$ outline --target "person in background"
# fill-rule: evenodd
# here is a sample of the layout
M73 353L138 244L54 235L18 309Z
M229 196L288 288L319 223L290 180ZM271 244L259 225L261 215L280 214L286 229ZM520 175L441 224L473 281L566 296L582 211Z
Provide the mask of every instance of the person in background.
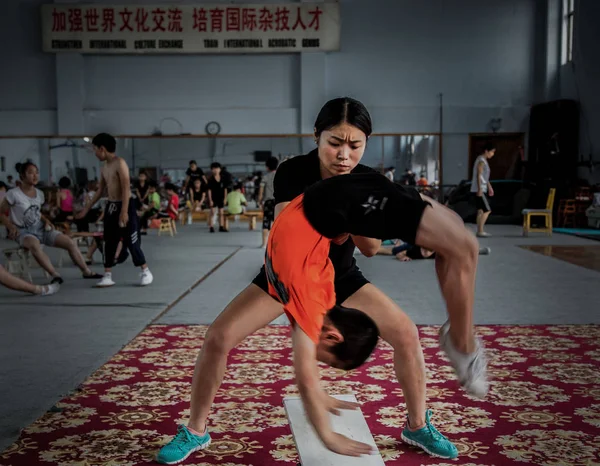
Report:
M42 214L41 210L44 203L44 193L35 187L39 182L39 171L37 166L30 161L20 165L21 187L14 188L8 191L0 205L0 222L5 225L9 239L15 240L21 247L28 250L36 261L52 278L52 283L63 284L63 278L53 266L42 246L59 248L68 251L73 263L77 265L81 271L84 279L99 279L101 275L92 272L86 264L76 243L68 236L56 230L50 221ZM9 215L4 215L7 210Z
M395 167L391 166L387 168L385 172L385 176L391 181L394 181L395 171Z
M70 188L71 186L71 180L67 177L62 177L59 181L59 192L57 193L56 204L59 210L57 215L54 220L56 222L65 222L73 220L73 205L74 197Z
M492 235L484 231L485 224L491 212L491 208L487 196L494 196L494 191L490 182L490 176L491 172L488 160L495 155L496 149L490 142L484 146L483 153L475 159L473 170L473 177L471 185L471 193L474 198L475 204L477 208L477 237L488 237Z
M192 211L199 212L201 211L206 198L206 192L203 188L204 184L200 178L196 178L193 183L189 190L189 200L192 207Z
M90 224L100 224L103 214L103 200L101 199L92 205L91 203L98 189L98 181L94 180L88 182L87 189L83 196L84 201L81 209L89 209L87 214L82 219L76 218L74 220L78 232L90 232ZM98 237L94 237L94 240L88 248L85 260L87 265L91 265L95 251L102 248L102 240Z
M148 205L148 184L147 175L144 171L140 171L138 178L134 185L135 191L134 190L137 200L137 209L141 210L143 205Z
M416 184L418 185L416 186L424 187L428 186L428 181L424 172L420 174L420 177Z
M380 246L380 248L377 253L379 255L392 255L402 262L407 262L412 260L425 259L435 259L435 251L421 247L398 240L397 240L393 247ZM479 255L489 255L492 250L488 247L479 247Z
M92 141L95 157L103 163L100 180L99 188L90 203L92 205L99 201L105 189L108 195L103 218L104 256L104 275L101 281L95 285L102 288L114 286L116 282L112 281L112 268L115 264L115 257L119 263L121 259L125 260L130 252L134 265L141 269L139 286L148 286L154 281L142 250L139 232L139 221L134 200L131 195L130 170L124 159L116 155L116 139L108 133L98 133ZM87 207L77 214L77 218L84 218L88 212ZM117 253L120 242L129 253Z
M262 182L262 171L258 171L255 173L254 182L254 190L253 199L258 205L258 197L260 186Z
M53 283L46 285L35 285L15 276L10 273L0 264L0 283L7 288L17 291L20 291L41 296L47 296L52 295L58 292L60 288L60 283Z
M154 182L150 182L148 186L148 204L143 207L144 211L141 218L141 227L140 231L142 235L147 235L147 231L149 223L151 219L157 216L161 208L161 200L160 196L157 191L157 184Z
M194 184L195 180L199 179L203 183L207 183L207 179L202 169L198 167L196 160L190 160L188 168L186 172L186 177L183 186L183 192L187 192Z
M234 187L233 191L227 195L226 204L228 208L228 213L232 215L238 215L244 212L244 208L247 204L246 198L242 192L242 184L238 182Z
M174 184L168 182L165 186L168 198L168 202L167 207L165 212L159 212L157 216L163 218L170 217L173 221L177 219L179 212L179 196L176 194L177 188Z
M217 209L219 217L219 232L226 232L224 217L224 205L227 194L227 187L221 175L221 165L217 161L211 164L212 177L208 180L208 195L210 211L209 222L209 228L211 233L215 232L213 225L214 219L215 209Z
M224 185L228 192L232 190L234 182L234 179L232 174L228 171L227 167L223 166L221 168L221 178L223 179Z
M15 186L12 174L7 176L7 181L6 185L8 189L11 189L15 187Z
M258 204L263 206L263 218L262 241L261 247L266 248L268 236L274 221L275 213L274 181L279 162L276 157L269 157L265 164L267 169L267 172L263 178L260 187L258 198Z
M416 186L416 182L415 175L412 171L412 170L407 168L404 174L401 179L400 183L403 185L410 186Z
M6 197L7 189L7 185L3 182L0 181L0 205L5 195ZM8 215L9 211L7 209L6 212L0 212L0 215Z

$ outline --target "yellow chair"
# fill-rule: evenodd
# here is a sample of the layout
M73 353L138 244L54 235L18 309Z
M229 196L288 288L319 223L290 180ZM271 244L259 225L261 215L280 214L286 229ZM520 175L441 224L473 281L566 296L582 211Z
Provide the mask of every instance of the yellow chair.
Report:
M552 217L553 207L555 195L555 188L550 188L545 209L524 209L522 212L523 216L523 235L527 237L530 232L545 232L548 236L552 236L552 230L553 226ZM545 228L531 228L531 216L544 217L545 223Z
M174 220L169 217L167 218L160 218L160 224L158 234L160 237L162 232L166 232L170 234L171 238L172 237L177 233L175 220Z

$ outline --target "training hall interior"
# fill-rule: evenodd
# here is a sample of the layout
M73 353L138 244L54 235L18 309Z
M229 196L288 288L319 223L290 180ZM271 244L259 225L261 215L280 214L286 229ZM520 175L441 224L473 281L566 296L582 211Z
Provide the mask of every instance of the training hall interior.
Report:
M0 97L0 465L134 466L160 464L248 466L291 465L591 465L600 463L600 98L600 2L596 0L502 0L176 1L77 1L3 0L0 18L0 47L4 65ZM373 238L343 230L332 241L304 216L285 208L319 185L345 189L338 208L365 212L350 229L371 232L379 208L394 225L415 223L416 233ZM389 192L438 202L425 208L420 225L407 210L364 197L360 173L369 172ZM352 368L336 362L366 346L366 329L342 330L349 315L364 316L376 329L369 352ZM334 279L315 272L316 257L298 230L327 241L318 267L335 271ZM286 286L279 265L302 253ZM325 217L338 218L325 200L315 208ZM438 221L427 239L423 222L432 215ZM318 327L309 338L301 312ZM356 180L354 185L321 183L328 180Z

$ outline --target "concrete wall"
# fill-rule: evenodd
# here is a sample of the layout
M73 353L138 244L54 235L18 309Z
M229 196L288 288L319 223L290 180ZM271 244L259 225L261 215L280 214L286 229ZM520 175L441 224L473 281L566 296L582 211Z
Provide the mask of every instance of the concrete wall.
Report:
M544 0L428 0L420 2L401 0L341 0L342 30L341 51L332 53L199 56L107 56L49 55L41 52L39 0L4 0L0 28L0 48L8 72L1 79L13 78L9 84L0 87L0 135L91 134L104 130L118 134L150 134L158 128L165 134L190 133L202 134L207 121L216 120L222 125L222 134L310 134L317 111L328 98L349 94L363 101L371 111L376 132L439 132L439 93L444 95L444 182L455 183L467 175L468 133L489 131L490 118L502 117L502 131L526 131L529 106L536 98L537 82L543 79L543 64L535 61L536 48L546 47ZM302 148L312 147L308 138Z

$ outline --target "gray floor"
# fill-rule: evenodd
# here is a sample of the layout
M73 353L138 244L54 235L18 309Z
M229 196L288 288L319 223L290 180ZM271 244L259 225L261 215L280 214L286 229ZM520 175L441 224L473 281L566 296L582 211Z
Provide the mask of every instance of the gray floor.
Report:
M156 231L144 239L144 249L155 278L154 285L143 289L136 286L139 272L128 263L113 270L117 286L104 290L94 289L89 281L82 280L78 272L70 263L61 270L66 280L60 294L47 298L29 297L0 287L0 452L14 440L21 429L40 416L65 394L74 389L151 322L193 324L210 323L223 308L257 273L265 252L259 248L260 233L247 231L247 224L233 224L231 233L208 234L204 225L184 226L176 238L156 237ZM599 323L600 275L596 272L518 248L518 244L600 244L568 236L522 238L518 227L490 226L494 237L480 242L492 248L492 255L481 256L477 284L475 309L476 323L483 324ZM366 276L388 294L419 324L440 324L445 315L431 260L401 263L390 257L381 256L369 259L359 255L357 259ZM40 271L36 270L33 278L38 282L45 281ZM12 243L0 239L0 248L13 247ZM58 257L51 249L52 258Z

